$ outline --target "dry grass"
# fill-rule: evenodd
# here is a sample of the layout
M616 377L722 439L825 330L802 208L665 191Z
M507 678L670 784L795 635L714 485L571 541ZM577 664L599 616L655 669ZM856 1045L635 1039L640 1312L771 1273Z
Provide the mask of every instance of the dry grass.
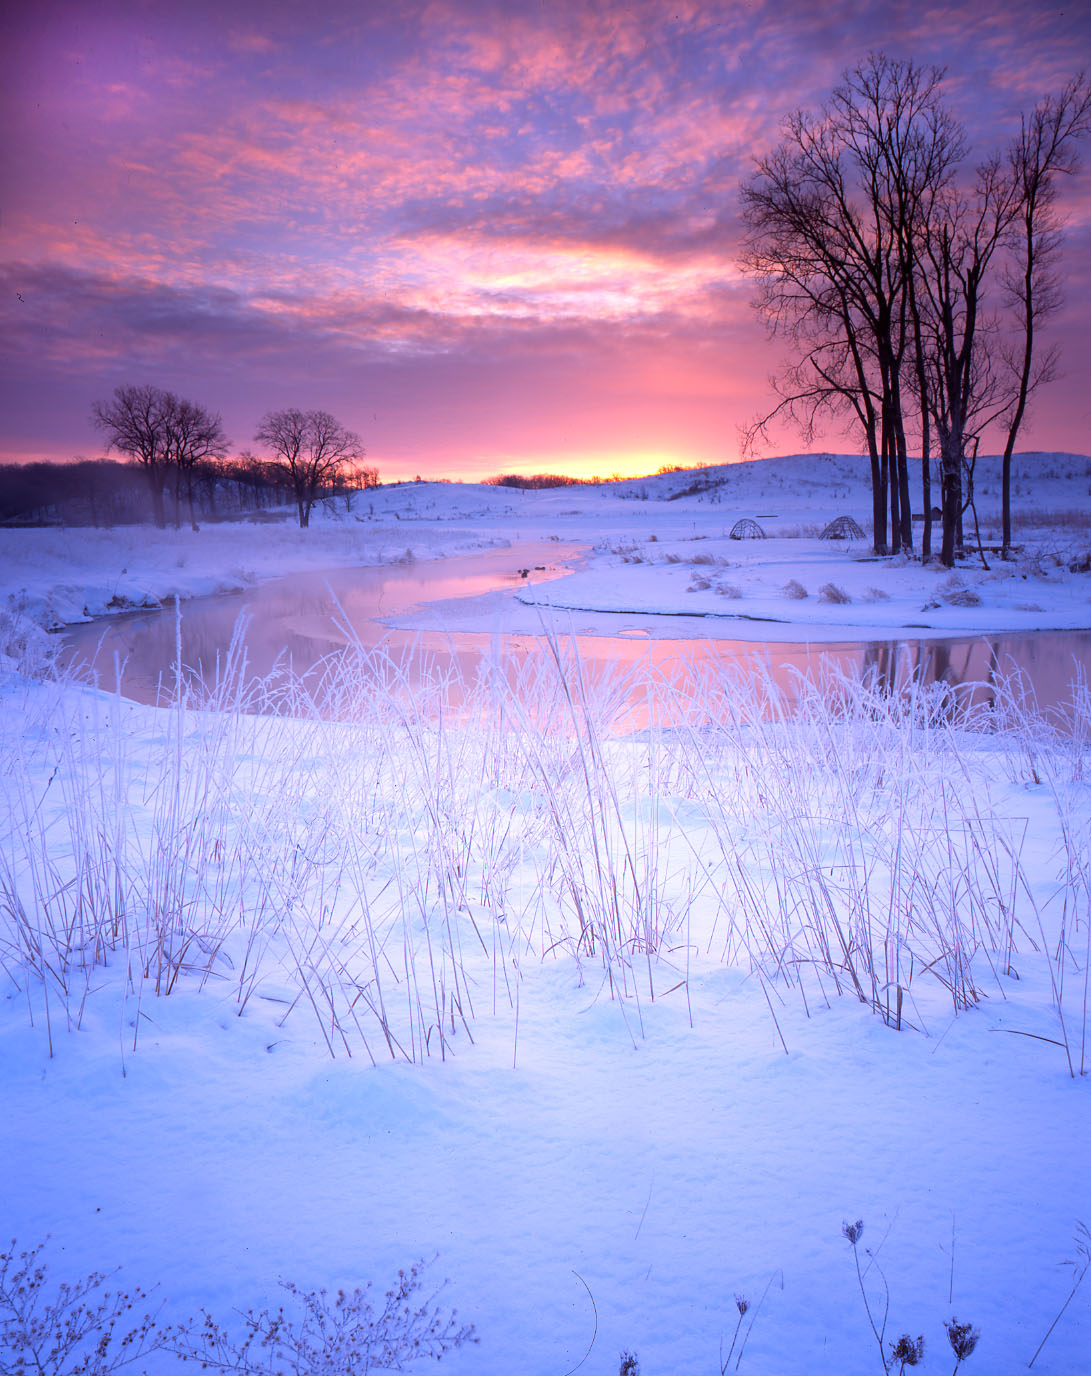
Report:
M1069 532L1091 532L1091 509L1036 510L1029 506L1022 506L1013 514L1013 536L1017 541L1023 532L1033 530L1054 529Z
M821 586L818 595L820 601L840 605L852 603L851 595L838 585L831 582Z
M709 667L688 685L591 670L559 642L545 663L485 658L469 678L434 663L421 669L350 643L308 688L288 677L248 682L241 651L211 699L184 683L171 709L134 709L120 698L43 690L37 716L11 752L0 807L0 967L45 1031L79 1027L89 1006L110 999L137 1012L123 1056L138 1045L141 1004L185 989L215 994L244 1016L262 1002L285 1028L307 1027L332 1056L443 1058L470 1039L480 1016L509 1017L517 1056L519 986L541 962L567 961L615 999L629 1037L640 1036L646 1007L660 998L688 1000L690 967L710 960L749 970L762 984L810 1002L848 994L894 1026L925 1026L919 988L942 989L953 1013L975 1005L986 987L999 992L1018 949L1035 948L1048 958L1062 1043L1074 1071L1088 1068L1086 991L1078 974L1091 958L1088 816L1065 779L1084 778L1091 753L1091 700L1077 683L1063 724L1046 723L1015 680L986 715L945 687L843 678L798 681L790 699L758 670L733 679ZM975 730L989 731L1016 777L1052 782L1065 861L1060 926L1049 932L1023 864L1025 824L994 803L987 762L969 743ZM674 822L680 803L698 821Z

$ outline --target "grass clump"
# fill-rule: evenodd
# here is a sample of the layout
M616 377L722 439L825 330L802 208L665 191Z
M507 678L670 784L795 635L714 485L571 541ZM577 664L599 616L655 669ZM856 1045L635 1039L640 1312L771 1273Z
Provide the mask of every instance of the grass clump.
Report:
M852 603L852 596L838 585L831 582L821 586L818 595L820 601L831 604L842 605Z
M1027 949L1047 960L1069 1070L1082 1074L1090 1059L1087 987L1067 972L1085 969L1087 885L1085 808L1064 782L1091 774L1091 697L1077 684L1063 722L1049 723L1015 682L994 685L990 708L895 665L865 676L828 672L780 686L759 666L728 673L719 663L651 677L643 665L594 667L570 643L553 641L546 659L483 657L469 672L349 646L307 676L247 680L243 648L235 646L236 670L208 689L182 678L172 707L141 710L117 695L39 692L38 720L11 751L0 797L0 967L47 1036L79 1029L93 1000L128 1007L185 990L217 996L239 1016L264 1014L289 1036L301 1023L333 1055L416 1061L455 1054L484 1011L518 1024L519 987L544 963L596 964L632 1038L643 1036L643 1007L665 997L688 999L691 965L738 967L803 1004L846 994L896 1028L928 1029L919 984L940 987L954 1014L973 1007ZM995 742L1012 774L1051 784L1065 860L1062 900L1044 913L1023 861L1026 828L999 791L975 737ZM701 812L699 829L675 822L660 799L681 798ZM135 1048L146 1018L126 1014L123 1056ZM696 920L688 893L705 895Z

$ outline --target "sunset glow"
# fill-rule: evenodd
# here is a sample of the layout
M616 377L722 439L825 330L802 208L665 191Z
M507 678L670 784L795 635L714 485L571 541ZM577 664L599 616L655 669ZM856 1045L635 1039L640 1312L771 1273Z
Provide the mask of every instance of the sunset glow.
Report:
M982 151L1002 146L1023 110L1078 69L1091 39L1087 10L955 4L933 10L899 3L836 3L817 12L785 1L602 5L439 0L434 3L199 3L45 0L9 19L0 269L2 276L0 461L102 452L89 420L91 402L132 381L172 388L221 413L234 450L251 446L258 417L274 406L325 407L358 432L384 479L553 471L608 474L738 458L740 430L767 406L779 353L752 312L752 286L740 276L737 186L793 107L818 104L844 69L873 49L949 67L948 96ZM1049 325L1066 374L1036 406L1020 447L1087 451L1091 408L1086 380L1091 299L1091 177L1067 184L1066 308ZM820 447L856 447L832 430ZM782 431L779 448L799 449L798 435Z

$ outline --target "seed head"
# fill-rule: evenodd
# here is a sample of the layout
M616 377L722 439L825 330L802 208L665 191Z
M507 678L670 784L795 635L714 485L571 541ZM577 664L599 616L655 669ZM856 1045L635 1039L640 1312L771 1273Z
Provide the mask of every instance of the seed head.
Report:
M980 1331L974 1328L970 1323L960 1324L954 1315L951 1320L945 1323L945 1327L952 1350L960 1363L972 1354L980 1337Z
M924 1350L924 1340L922 1335L914 1339L908 1334L904 1334L892 1345L891 1354L892 1360L901 1362L903 1368L907 1366L913 1367L917 1365L923 1360Z

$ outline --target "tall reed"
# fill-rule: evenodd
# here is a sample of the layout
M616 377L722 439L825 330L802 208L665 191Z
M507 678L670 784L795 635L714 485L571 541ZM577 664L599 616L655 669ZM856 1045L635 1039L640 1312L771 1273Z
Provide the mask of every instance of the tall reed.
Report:
M716 667L596 669L556 634L532 659L495 647L465 670L456 657L365 647L346 632L344 648L303 675L284 662L264 680L248 674L243 626L208 684L178 665L171 703L153 710L71 684L41 692L41 719L17 736L0 792L0 966L49 1030L78 1027L92 998L144 1002L186 989L220 993L241 1017L270 1008L281 1026L315 1037L329 1054L416 1060L458 1052L482 1016L517 1018L520 985L540 963L562 961L616 1002L629 1035L639 1037L652 1002L689 997L693 972L723 963L746 969L773 1002L794 993L804 1007L848 994L894 1027L926 1027L937 993L955 1015L975 1006L986 989L1002 995L1022 951L1047 961L1064 1049L1074 1074L1085 1070L1090 949L1088 807L1079 788L1086 748L1086 689L1076 683L1069 724L1043 721L1017 691L989 707L903 672L894 682L827 672L779 687L761 661L729 671ZM1004 779L1004 765L1047 781L1055 801L1061 869L1052 900L1026 862L1027 826Z

